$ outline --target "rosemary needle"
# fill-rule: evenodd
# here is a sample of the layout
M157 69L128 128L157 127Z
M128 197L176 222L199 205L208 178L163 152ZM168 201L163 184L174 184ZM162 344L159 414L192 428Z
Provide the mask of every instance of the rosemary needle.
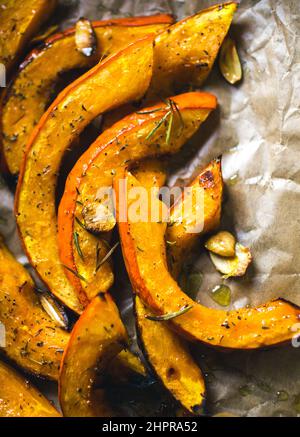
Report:
M102 265L109 259L117 247L118 247L119 243L118 241L109 251L104 257L103 259L98 262L97 261L96 270L95 269L96 273Z
M79 234L75 231L73 234L74 242L76 249L80 258L83 260L84 258L79 242Z
M193 308L193 305L186 305L179 310L179 311L156 316L149 315L145 315L146 318L152 321L156 321L157 322L161 321L165 321L173 319L187 312Z
M85 282L88 282L86 278L85 278L77 272L69 267L63 264L61 265L65 268L81 280Z

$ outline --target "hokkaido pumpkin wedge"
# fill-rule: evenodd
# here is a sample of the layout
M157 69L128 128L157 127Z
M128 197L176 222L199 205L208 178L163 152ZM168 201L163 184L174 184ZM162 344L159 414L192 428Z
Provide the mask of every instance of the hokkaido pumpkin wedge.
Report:
M66 150L88 124L100 114L123 103L142 97L148 87L152 72L152 60L153 56L152 37L146 37L130 45L116 54L107 58L64 90L51 105L35 129L27 146L26 158L20 174L15 201L15 210L19 232L25 250L32 264L36 269L41 278L53 293L65 304L78 313L82 312L82 307L77 296L67 278L64 267L59 261L57 238L57 223L55 207L55 193L58 173L62 159Z
M106 390L103 384L103 374L110 361L123 349L127 342L127 336L125 328L122 322L117 307L108 293L94 298L79 319L73 328L70 340L63 356L59 381L59 399L64 416L71 417L110 417L118 415L111 407L106 397Z
M199 413L205 397L205 389L204 380L201 371L193 359L182 339L169 328L165 321L155 322L147 319L147 315L152 315L150 311L137 296L134 304L138 338L140 345L149 364L154 372L165 387L180 403L187 410L193 414ZM135 165L133 171L135 176L144 187L151 188L155 187L159 188L165 185L166 177L165 164L157 159L142 161Z
M258 307L227 311L208 308L190 299L180 288L168 270L166 261L164 235L166 227L165 223L145 222L135 222L122 220L119 224L119 229L123 253L128 273L134 290L151 309L158 314L176 313L186 307L191 308L187 312L171 320L174 329L190 340L199 341L215 346L226 348L245 349L252 349L279 344L290 340L294 334L292 330L300 315L300 308L281 299L269 302ZM138 181L126 170L118 176L127 179L127 187L140 186ZM120 199L119 181L115 180L115 188L117 195L117 199Z
M189 186L191 190L191 197L193 194L193 190L200 188L203 194L200 200L200 204L194 201L192 205L192 211L185 207L185 198L184 194L171 206L169 224L166 231L166 241L169 242L168 251L169 264L171 272L175 279L177 278L185 258L198 240L199 236L211 231L215 228L219 226L220 221L222 200L223 188L223 184L220 159L216 159L206 166L192 182ZM188 224L190 225L191 219L196 217L199 213L203 218L203 228L198 232L188 232Z
M170 15L158 15L156 16L128 18L92 22L97 41L97 48L94 55L89 57L79 52L76 47L75 36L75 29L69 29L59 34L50 37L41 48L33 50L21 65L14 79L5 91L2 112L2 142L3 156L8 171L14 175L18 174L27 143L34 128L54 97L53 93L60 80L61 76L77 70L79 76L83 69L88 69L95 65L102 58L110 55L125 47L130 43L146 35L155 34L170 25L173 21Z
M9 72L16 61L17 56L21 54L31 37L38 31L40 27L52 13L57 3L57 0L3 0L1 3L0 26L0 63L4 65L7 71Z
M169 104L161 103L129 115L104 132L89 148L77 162L68 177L58 213L58 239L61 262L77 274L67 272L69 279L76 290L83 305L87 304L100 290L105 291L106 276L102 279L94 275L97 250L107 247L105 242L86 230L85 224L87 217L84 211L89 211L89 221L100 228L102 217L98 212L103 206L103 200L99 194L103 190L112 187L113 178L119 168L130 162L168 153L175 153L198 128L216 106L216 98L208 93L188 93L172 98L181 114L172 114ZM78 236L74 243L74 234ZM167 132L171 133L167 139ZM88 278L87 282L81 278ZM170 130L169 128L172 119L172 125Z
M0 321L5 329L5 346L0 348L2 352L24 369L32 373L55 380L58 379L58 374L62 353L69 339L69 334L64 330L58 327L55 323L42 308L38 297L34 289L34 285L30 275L22 265L18 263L6 247L1 236L0 241Z
M140 299L136 295L135 302L135 312L138 338L141 347L148 362L153 370L166 388L180 403L187 410L194 415L199 413L205 397L205 383L200 369L195 362L183 340L168 327L167 322L150 320L147 316L153 316L150 310L144 305ZM163 165L160 161L153 160L140 163L134 172L135 176L144 187L152 188L156 186L161 187L165 184L166 175Z
M187 346L181 338L169 328L166 322L149 320L146 316L153 315L149 309L142 303L138 296L135 296L135 304L136 320L140 344L151 367L163 384L180 403L188 411L193 414L199 414L205 398L205 384L203 376L200 369L192 358Z
M160 33L155 39L155 43L153 73L149 94L154 95L162 90L165 96L171 95L178 90L182 90L182 84L192 84L199 87L203 84L210 72L226 34L227 34L237 7L237 3L231 2L212 6L173 25L165 31ZM178 61L184 58L184 62Z
M189 85L199 87L203 84L209 74L217 56L218 52L229 29L237 6L238 5L233 2L216 5L204 10L200 11L196 14L176 23L158 35L155 40L153 74L151 84L145 99L147 105L159 96L166 97L183 92L187 89ZM104 128L111 126L112 124L132 111L132 107L128 105L119 110L115 110L105 115L103 124Z
M1 361L0 362L0 417L59 417L60 415L50 402L34 387L10 366Z

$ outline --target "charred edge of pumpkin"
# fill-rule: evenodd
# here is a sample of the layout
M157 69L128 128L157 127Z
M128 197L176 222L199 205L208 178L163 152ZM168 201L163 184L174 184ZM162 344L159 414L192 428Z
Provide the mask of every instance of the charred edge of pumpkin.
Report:
M209 181L214 183L215 179L214 175L210 169L216 166L221 177L222 185L223 185L222 169L221 156L219 157L214 159L193 178L191 182L186 186L191 188L194 184L199 183L200 187L204 189L208 188L212 188L212 187L209 183ZM183 195L176 199L174 203L171 207L170 212L172 213L173 209L181 202L182 202ZM205 173L206 174L209 173L209 177L204 178Z

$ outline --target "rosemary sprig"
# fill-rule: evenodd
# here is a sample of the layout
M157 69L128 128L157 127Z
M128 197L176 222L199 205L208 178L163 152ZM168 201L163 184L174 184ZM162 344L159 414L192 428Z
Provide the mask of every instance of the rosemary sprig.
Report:
M84 259L84 258L79 242L79 234L75 231L73 234L74 243L79 256L83 261Z
M151 130L149 134L147 135L146 140L149 140L156 132L167 119L170 116L171 112L172 111L168 111L157 123L155 127Z
M177 114L179 118L181 126L181 129L185 128L184 127L184 121L181 113L177 104L174 100L170 99L169 98L170 104L173 108L174 110Z
M152 321L157 321L155 322L163 321L167 321L175 318L187 312L193 308L193 305L186 305L179 310L180 311L165 314L163 315L155 316L149 315L145 315L146 318Z
M72 269L69 267L63 264L61 265L65 268L81 280L87 283L88 283L87 279L85 278L77 272Z
M150 139L157 131L169 117L166 133L166 143L169 144L171 139L172 130L174 122L175 115L179 116L181 131L184 127L184 122L181 114L177 104L174 100L161 98L161 99L166 105L166 109L168 109L167 113L160 119L156 125L150 132L147 136L146 140ZM160 109L145 111L139 111L138 113L143 114L150 113L158 111L164 108L158 108Z
M117 247L118 247L119 243L118 241L109 251L102 259L102 260L99 261L99 247L96 253L96 267L95 272L97 272L102 265L109 259ZM97 259L98 257L98 261Z

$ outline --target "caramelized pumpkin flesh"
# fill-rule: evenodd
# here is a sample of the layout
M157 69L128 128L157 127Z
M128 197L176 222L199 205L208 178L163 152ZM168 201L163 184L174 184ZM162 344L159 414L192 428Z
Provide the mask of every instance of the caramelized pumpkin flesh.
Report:
M58 174L63 156L65 152L88 124L98 116L106 111L126 102L141 98L148 87L152 72L152 60L153 54L152 37L147 37L130 45L116 54L107 58L64 90L56 99L42 118L33 133L27 147L26 155L20 175L16 194L15 209L19 231L25 250L32 264L36 269L41 278L49 288L62 302L75 311L80 313L82 309L78 298L67 278L64 267L59 261L57 238L57 223L55 207L55 193Z
M174 114L171 128L169 130L171 114L169 104L161 103L132 114L128 116L103 133L82 156L69 174L64 193L60 204L58 218L60 255L62 263L77 273L77 277L70 272L67 273L83 304L87 302L100 291L105 291L105 284L109 278L105 269L105 264L97 271L95 277L96 252L106 248L106 242L87 231L85 224L86 217L84 211L91 210L90 218L96 227L98 218L97 209L102 207L100 195L101 189L112 188L112 181L118 170L130 162L164 154L176 153L191 135L195 132L216 105L215 97L207 93L187 93L171 99L176 103L181 117ZM78 246L81 248L82 256L79 255ZM75 243L73 237L76 232L77 238ZM88 278L88 282L81 279ZM168 130L170 134L167 139Z
M59 417L60 415L56 409L52 405L41 393L12 368L3 362L0 361L0 417Z
M146 318L154 315L136 295L135 302L135 312L138 337L141 347L148 362L153 370L166 388L180 403L189 413L196 414L200 412L205 396L205 383L200 369L195 362L190 353L187 346L181 338L171 330L167 323L163 321L158 322ZM166 181L166 175L163 162L156 160L147 160L138 164L137 168L134 168L133 173L141 184L149 189L155 187L162 188Z
M292 330L300 315L300 309L295 306L280 299L275 300L254 308L246 308L230 311L218 310L205 307L189 298L180 288L169 272L166 261L164 236L165 230L165 224L146 221L138 223L128 220L119 223L119 228L123 253L127 268L134 290L151 309L158 314L175 313L187 306L191 306L190 310L171 320L174 329L191 340L200 341L215 346L239 349L251 349L278 344L290 340L294 334ZM141 185L129 172L125 173L128 187ZM118 182L115 186L118 192Z
M228 31L237 7L236 3L232 2L220 5L216 5L208 9L203 10L194 15L183 20L171 26L166 30L158 34L155 39L153 74L150 87L147 93L145 102L149 103L157 99L157 96L168 97L174 94L185 91L189 86L194 86L198 87L202 85L210 72L222 43ZM132 107L129 104L120 110L111 112L104 117L104 127L108 127L121 118L132 111Z
M0 242L0 321L5 328L5 347L1 348L4 353L21 367L29 372L49 378L54 380L58 379L58 373L63 350L68 342L69 334L64 330L58 327L43 309L40 304L39 299L35 292L33 282L29 274L25 268L14 259L13 255L9 252L1 237Z
M9 71L16 60L16 58L22 51L29 40L38 30L43 22L49 17L57 3L57 0L3 0L1 3L0 26L0 63L4 65L7 71Z
M154 315L142 302L136 295L135 305L136 319L139 338L146 357L152 368L164 385L181 404L185 408L192 414L196 414L201 411L201 407L205 398L205 383L200 369L193 359L184 341L166 325L166 322L159 322L150 320L145 316Z
M76 47L74 29L70 29L60 34L55 35L48 39L42 48L34 50L23 63L20 67L16 77L7 89L2 112L2 127L3 133L2 146L7 168L11 174L18 174L27 143L34 128L49 105L51 101L55 87L59 85L62 75L66 77L68 72L73 72L69 76L71 80L76 70L79 76L82 70L91 68L102 58L110 55L122 49L132 42L146 35L155 34L165 28L172 22L172 18L166 14L150 17L137 17L133 19L120 19L92 22L97 40L97 48L93 56L88 57L78 51Z
M213 65L222 43L228 31L237 7L236 3L231 2L219 5L216 5L204 10L173 25L166 31L158 35L155 40L154 63L154 71L149 95L163 91L164 95L170 95L178 89L182 89L182 84L192 84L196 86L201 86L206 79Z
M200 202L192 202L192 212L185 205L186 200L184 194L175 202L170 211L170 221L166 233L166 241L169 242L168 249L169 265L173 276L177 278L185 258L203 233L209 232L219 226L221 213L223 186L221 167L221 161L218 159L212 161L192 182L189 186L191 190L191 196L193 196L193 191L202 188L203 192L203 196ZM195 217L201 213L203 216L203 227L200 232L188 233L188 227L191 221L191 217Z
M107 400L102 376L109 363L124 347L127 341L127 335L117 308L109 294L96 296L78 320L73 329L70 340L63 357L59 381L59 395L60 403L64 416L71 417L111 417L116 415Z

